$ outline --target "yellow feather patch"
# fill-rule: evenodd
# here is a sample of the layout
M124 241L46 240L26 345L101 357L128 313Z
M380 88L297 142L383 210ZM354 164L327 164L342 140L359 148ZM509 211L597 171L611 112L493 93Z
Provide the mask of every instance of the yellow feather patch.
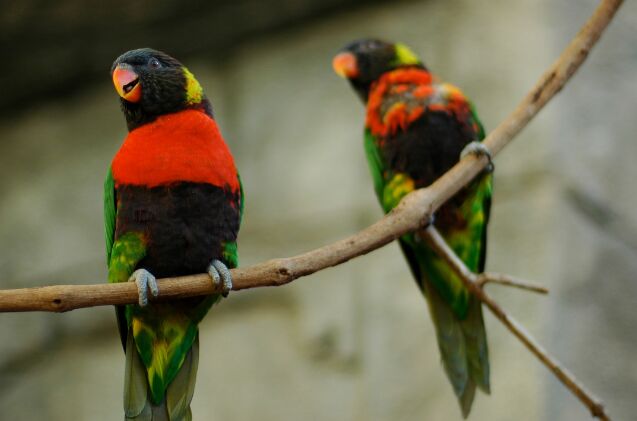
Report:
M396 58L397 64L402 65L414 65L421 64L420 60L417 56L410 48L405 45L401 43L396 43L395 46Z
M184 360L186 353L184 349L189 349L188 343L184 348L187 330L188 319L177 314L168 315L162 314L162 309L156 308L159 313L159 319L147 320L136 317L132 318L132 329L142 361L147 368L147 378L155 401L159 402L164 395L167 386L173 379Z
M402 198L414 190L415 186L414 180L408 175L404 173L396 173L391 179L384 188L383 196L383 200L382 200L385 211L388 211L396 206Z
M154 378L158 377L161 383L165 383L166 379L166 372L169 360L168 352L169 344L165 341L154 341L153 344L152 359L151 364L148 368L148 379L151 386L155 382Z
M201 102L203 98L203 90L201 86L192 73L188 69L184 67L183 72L186 79L186 99L188 104L195 104Z
M144 327L144 325L142 321L138 318L132 318L132 323L131 323L133 334L133 335L137 335Z

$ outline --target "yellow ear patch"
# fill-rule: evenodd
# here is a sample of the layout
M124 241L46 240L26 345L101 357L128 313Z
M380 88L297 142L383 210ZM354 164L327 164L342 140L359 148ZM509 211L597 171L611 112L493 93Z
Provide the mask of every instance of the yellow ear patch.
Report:
M420 60L412 50L404 44L400 43L395 43L396 58L397 64L402 65L412 65L421 64Z
M186 100L188 104L196 104L202 101L203 97L203 90L201 86L194 76L187 68L183 67L183 72L186 79Z

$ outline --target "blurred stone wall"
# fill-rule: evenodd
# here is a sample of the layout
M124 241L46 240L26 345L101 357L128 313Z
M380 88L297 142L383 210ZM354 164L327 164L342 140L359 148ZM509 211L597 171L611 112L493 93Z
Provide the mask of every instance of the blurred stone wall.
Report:
M547 344L582 381L604 401L613 419L622 420L636 419L637 365L634 358L637 345L636 312L637 302L637 215L634 211L637 200L637 166L633 163L637 153L637 144L634 140L637 124L634 117L637 109L637 53L637 4L628 1L619 12L616 20L595 51L589 65L583 67L570 88L554 104L559 114L553 145L552 166L559 181L555 239L551 246L553 250L552 276L559 285L544 317L547 335ZM559 384L548 378L545 384L549 385L547 413L556 419L582 419L585 415L577 402L567 398ZM556 8L554 19L563 23L556 26L558 36L565 38L576 30L576 22L581 21L597 2L585 0L577 7L564 1Z
M593 2L516 0L489 2L431 0L386 4L343 12L245 41L224 61L203 53L186 61L213 100L219 124L237 160L248 197L239 245L241 265L303 252L359 230L382 216L372 191L362 147L363 108L346 83L331 72L331 56L350 39L371 35L408 42L438 76L458 84L473 99L488 130L500 122L552 61L593 8ZM553 291L547 298L491 286L499 301L609 405L610 412L626 420L637 408L629 396L637 381L629 351L635 343L630 287L634 250L632 203L630 136L636 124L630 117L636 55L629 53L637 14L636 5L627 3L580 75L496 160L496 183L487 269L543 281ZM200 368L193 407L196 420L443 420L462 419L452 392L441 368L430 317L395 244L281 288L256 289L232 294L202 323ZM48 100L2 123L0 135L0 289L59 283L89 283L105 280L102 214L102 179L126 131L109 78L105 77L73 97ZM111 308L94 308L62 314L0 314L0 420L120 419L124 361ZM492 397L477 396L472 420L586 420L586 412L494 318L486 316L492 363ZM103 62L105 76L111 62ZM122 44L122 50L138 46Z

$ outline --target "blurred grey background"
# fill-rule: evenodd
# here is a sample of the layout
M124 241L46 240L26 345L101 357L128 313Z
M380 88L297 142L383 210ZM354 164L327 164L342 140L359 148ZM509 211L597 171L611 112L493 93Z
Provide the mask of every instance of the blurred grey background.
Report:
M239 245L241 265L303 252L356 232L382 216L371 188L362 147L363 108L348 86L331 71L331 57L350 39L371 35L411 44L437 75L460 86L473 99L488 130L503 119L567 43L597 4L591 0L511 0L507 1L435 0L382 2L358 0L183 1L97 2L4 1L0 7L0 198L0 288L105 281L101 184L111 159L125 135L125 124L108 74L113 58L129 49L150 45L179 57L196 74L215 106L217 119L237 161L246 187L247 205ZM552 290L548 298L492 286L490 292L592 391L602 398L614 420L632 420L637 409L636 321L637 285L636 141L637 4L627 1L588 61L569 85L496 160L496 180L487 269L543 282ZM280 288L256 289L232 294L203 321L201 359L193 409L196 420L460 420L460 412L440 365L430 317L396 245L391 246ZM113 308L102 307L61 314L0 314L0 420L121 420L124 358L116 332ZM493 373L491 397L477 396L471 420L588 420L587 411L491 315L487 315Z

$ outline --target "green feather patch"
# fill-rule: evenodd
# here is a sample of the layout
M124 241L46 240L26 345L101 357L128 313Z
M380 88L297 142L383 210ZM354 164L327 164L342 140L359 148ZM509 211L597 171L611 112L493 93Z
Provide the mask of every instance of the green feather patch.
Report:
M222 254L224 262L225 261L228 268L235 268L238 266L238 262L237 243L233 241L234 242L223 242L223 249Z
M181 367L186 355L190 349L197 333L197 326L185 317L177 315L172 315L161 306L154 306L154 317L142 317L132 316L132 332L135 339L135 343L143 364L146 368L150 390L151 400L156 406L163 401L168 385L172 382Z
M111 250L110 255L108 273L108 280L110 283L123 282L127 282L130 276L133 272L137 264L146 254L146 245L142 234L138 232L128 232L119 237L114 243Z
M370 171L373 179L374 187L377 197L382 198L384 193L385 180L383 176L384 168L380 154L380 152L376 144L376 139L369 129L366 129L364 136L364 146ZM386 213L389 209L385 209Z
M109 169L107 176L104 183L104 216L105 232L106 252L107 266L110 262L111 254L111 250L113 246L114 237L115 233L116 217L115 192L114 181L111 169Z

